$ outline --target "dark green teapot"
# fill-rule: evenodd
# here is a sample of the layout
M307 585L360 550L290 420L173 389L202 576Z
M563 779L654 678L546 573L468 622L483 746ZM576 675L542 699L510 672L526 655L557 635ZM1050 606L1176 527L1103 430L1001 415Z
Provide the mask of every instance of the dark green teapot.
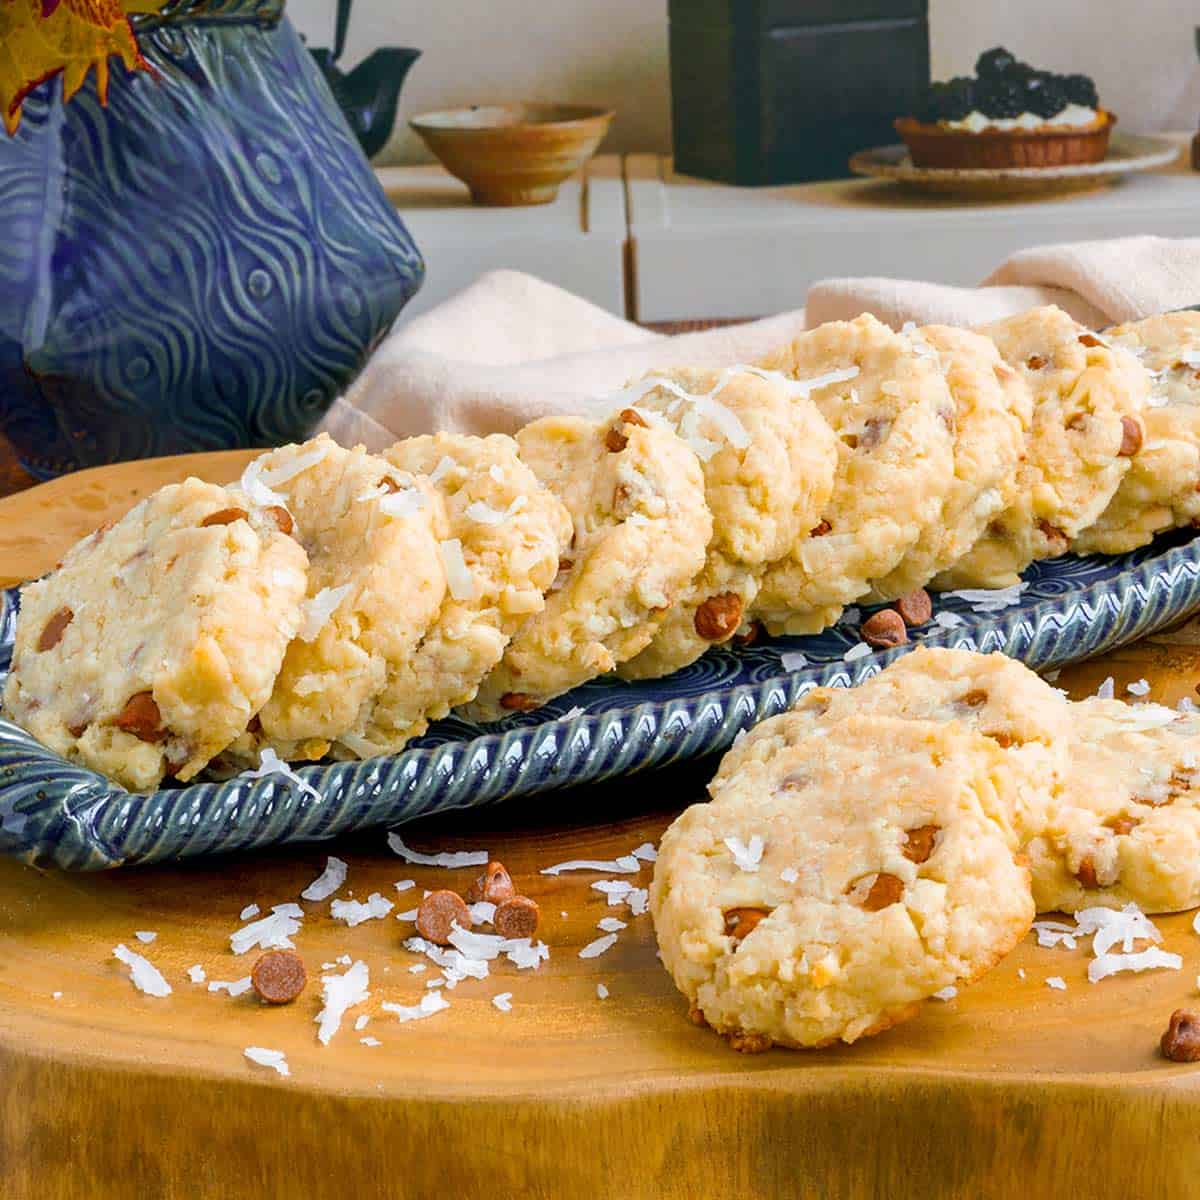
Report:
M353 0L338 0L334 48L309 50L365 154L370 158L382 149L393 129L400 91L408 71L420 55L420 50L398 47L379 47L350 72L343 71L337 64L344 49Z

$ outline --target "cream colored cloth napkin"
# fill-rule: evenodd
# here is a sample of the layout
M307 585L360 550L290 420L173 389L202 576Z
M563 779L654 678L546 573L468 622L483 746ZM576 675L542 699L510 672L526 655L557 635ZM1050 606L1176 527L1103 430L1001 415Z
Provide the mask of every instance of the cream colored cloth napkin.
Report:
M1098 327L1200 302L1200 240L1145 237L1042 246L1013 255L977 288L958 288L921 282L873 278L831 279L812 286L804 309L733 327L663 338L541 280L511 270L487 273L455 297L416 319L400 323L379 347L354 385L331 409L322 426L340 443L382 449L399 437L441 430L472 433L513 432L537 416L563 412L607 412L612 403L604 397L649 370L677 366L718 366L757 360L810 325L870 312L895 328L906 322L974 325L1042 304L1056 303L1089 326Z

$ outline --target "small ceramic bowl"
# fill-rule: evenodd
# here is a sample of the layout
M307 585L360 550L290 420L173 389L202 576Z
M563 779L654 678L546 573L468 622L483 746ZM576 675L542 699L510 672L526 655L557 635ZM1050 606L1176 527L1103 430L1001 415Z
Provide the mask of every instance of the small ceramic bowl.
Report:
M409 123L449 172L467 184L474 204L494 206L537 205L554 201L561 183L574 173L596 152L614 115L612 111L593 106L529 102L500 105L476 106L420 114Z

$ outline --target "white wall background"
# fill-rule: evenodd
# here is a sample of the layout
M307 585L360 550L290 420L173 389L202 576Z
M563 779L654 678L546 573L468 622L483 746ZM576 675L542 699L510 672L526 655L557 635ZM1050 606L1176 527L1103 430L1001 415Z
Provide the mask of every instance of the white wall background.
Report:
M388 44L414 46L424 51L404 86L396 132L379 162L423 161L428 156L406 126L407 117L422 111L467 103L528 99L592 102L612 106L618 115L605 150L667 150L670 144L666 0L418 0L356 0L343 66L351 66L376 46ZM1117 113L1124 129L1194 128L1200 115L1200 65L1193 42L1193 24L1200 24L1200 9L1176 0L931 0L931 47L934 78L970 72L978 51L1000 43L1042 68L1085 72L1096 78L1104 104ZM290 17L314 47L332 44L334 0L288 0Z

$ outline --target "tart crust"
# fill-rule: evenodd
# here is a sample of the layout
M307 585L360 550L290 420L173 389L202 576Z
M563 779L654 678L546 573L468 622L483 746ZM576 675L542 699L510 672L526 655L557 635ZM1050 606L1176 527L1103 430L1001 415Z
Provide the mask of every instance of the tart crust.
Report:
M1106 157L1111 130L1117 118L1107 110L1099 109L1092 125L1081 127L1057 126L1050 122L1036 128L1007 130L986 128L978 132L950 129L936 123L920 122L910 117L898 118L893 125L909 149L914 167L965 169L1043 168L1099 162Z

